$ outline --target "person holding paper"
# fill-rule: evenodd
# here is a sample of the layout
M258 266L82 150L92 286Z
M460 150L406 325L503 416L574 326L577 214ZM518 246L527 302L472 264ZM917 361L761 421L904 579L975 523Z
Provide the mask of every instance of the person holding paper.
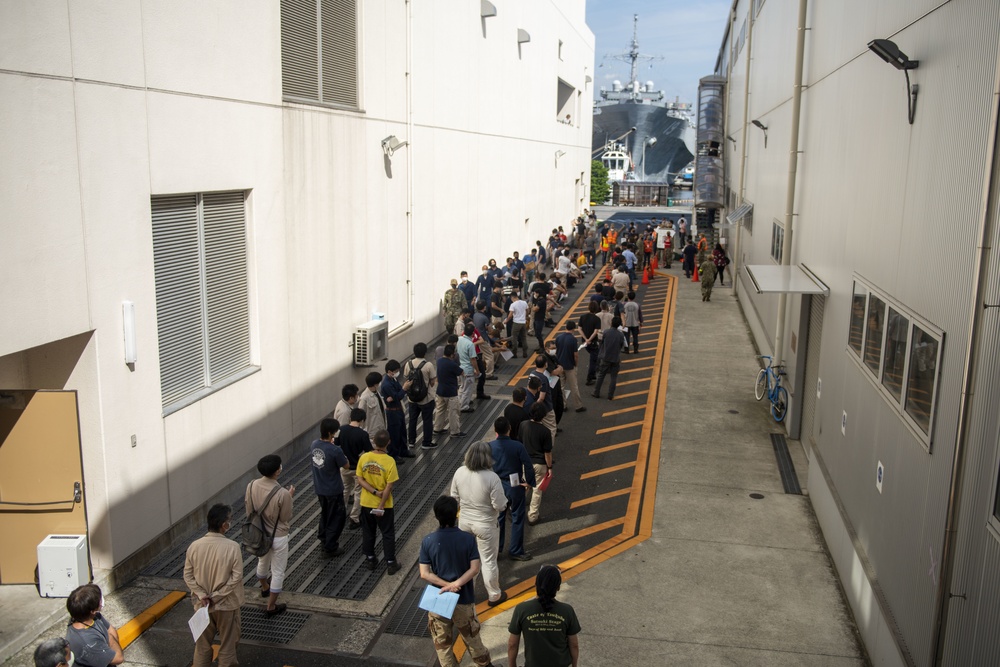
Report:
M428 611L428 625L441 667L458 667L459 663L453 651L453 629L457 628L470 652L474 664L483 667L492 665L490 655L480 636L480 626L475 609L474 579L481 569L481 561L474 536L457 528L458 500L449 496L441 496L434 502L433 511L439 525L438 530L423 538L419 556L419 568L421 578L445 593L458 593L458 602L450 618Z
M240 607L244 600L243 575L243 559L239 544L224 535L230 529L232 511L228 505L216 504L209 509L207 517L208 531L206 535L193 542L187 550L184 571L184 580L192 595L193 606L196 611L204 607L208 610L208 625L195 642L193 667L208 667L213 661L212 642L217 632L221 638L218 657L219 667L234 667L238 665L237 646L240 636Z
M500 479L494 471L490 443L476 442L467 449L464 458L464 465L458 468L453 477L450 494L459 502L461 509L460 529L473 535L476 539L479 552L481 556L482 573L489 600L489 606L495 606L507 600L507 595L500 587L497 561L498 555L499 530L498 519L500 513L506 509L507 501Z
M493 470L499 476L511 516L511 539L508 553L512 560L524 561L532 559L532 555L524 550L524 525L526 513L526 486L534 486L536 482L533 466L528 454L522 443L509 437L512 430L511 423L508 417L502 416L493 421L497 439L489 443L493 461ZM499 516L499 552L503 552L504 548L507 508ZM516 407L523 412L523 404L525 393L524 388L515 388L513 394Z

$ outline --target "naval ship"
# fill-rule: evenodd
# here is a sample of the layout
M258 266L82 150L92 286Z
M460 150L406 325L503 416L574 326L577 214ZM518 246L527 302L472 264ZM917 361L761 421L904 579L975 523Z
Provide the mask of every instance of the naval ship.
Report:
M682 173L692 160L696 135L691 105L678 100L666 101L664 91L655 89L652 80L640 83L638 79L638 61L656 58L640 54L637 35L638 15L634 15L634 31L629 52L610 57L630 63L630 82L623 86L620 81L614 81L610 91L603 87L599 90L600 99L594 102L592 143L593 155L608 167L610 182L630 181L650 183L672 183L677 175Z

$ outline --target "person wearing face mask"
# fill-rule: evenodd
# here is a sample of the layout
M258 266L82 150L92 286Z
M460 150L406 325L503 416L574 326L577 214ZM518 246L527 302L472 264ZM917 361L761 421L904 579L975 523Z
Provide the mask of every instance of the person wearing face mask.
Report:
M71 620L67 628L66 639L76 664L85 667L104 667L122 664L124 657L117 631L101 614L104 602L101 588L91 582L73 590L67 599L67 607Z
M63 637L57 637L42 642L34 651L33 658L35 667L73 667L75 658L69 647L69 643Z
M234 667L238 665L237 646L240 636L240 607L244 601L243 578L243 559L239 544L226 537L225 533L230 529L232 512L227 504L215 504L207 512L208 533L191 544L186 553L183 579L191 592L194 610L207 606L209 613L209 625L196 641L192 667L209 667L213 660L213 640L217 632L220 637L218 660L219 667Z
M481 300L488 300L493 286L493 276L488 266L483 264L481 275L477 277L475 282L476 294L476 301ZM470 306L475 307L475 301Z
M462 308L469 308L473 307L476 299L477 291L475 284L469 280L468 273L467 271L462 271L460 275L461 279L457 289L462 292L466 299L466 305Z

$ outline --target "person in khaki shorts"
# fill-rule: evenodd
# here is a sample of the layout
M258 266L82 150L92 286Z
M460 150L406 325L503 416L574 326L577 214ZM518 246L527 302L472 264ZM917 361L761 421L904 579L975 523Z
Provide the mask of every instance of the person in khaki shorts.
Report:
M243 560L240 545L225 536L231 525L231 508L224 504L215 504L209 510L207 516L208 532L190 545L186 553L183 578L191 593L195 611L207 605L209 612L209 626L195 642L193 667L208 667L213 661L212 642L217 632L220 638L218 658L219 667L235 667L238 663L236 651L240 635L240 608L244 600L243 575Z
M474 580L482 567L475 537L457 528L458 501L450 496L441 496L434 503L433 510L441 528L423 538L419 556L419 568L421 578L444 592L459 593L458 603L450 619L428 611L428 626L441 667L458 667L459 663L453 651L453 630L457 628L468 648L474 665L485 667L492 665L489 651L485 646L480 635L481 626L476 615L475 604Z

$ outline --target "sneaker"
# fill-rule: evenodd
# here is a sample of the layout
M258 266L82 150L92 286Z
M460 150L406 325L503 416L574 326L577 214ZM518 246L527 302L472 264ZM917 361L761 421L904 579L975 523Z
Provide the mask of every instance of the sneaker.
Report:
M373 571L375 570L379 562L377 558L366 558L365 566L368 570Z
M421 445L421 449L427 450L430 449L434 449L438 446L436 442L428 442L430 443L425 443Z
M387 563L387 574L392 575L396 574L401 568L397 561L392 561Z
M357 530L361 528L361 524L360 521L349 520L348 530Z
M488 607L494 607L499 605L508 600L509 596L505 590L497 600L488 600Z
M511 560L520 561L528 561L533 558L531 554L525 551L519 554L511 554L510 556Z

